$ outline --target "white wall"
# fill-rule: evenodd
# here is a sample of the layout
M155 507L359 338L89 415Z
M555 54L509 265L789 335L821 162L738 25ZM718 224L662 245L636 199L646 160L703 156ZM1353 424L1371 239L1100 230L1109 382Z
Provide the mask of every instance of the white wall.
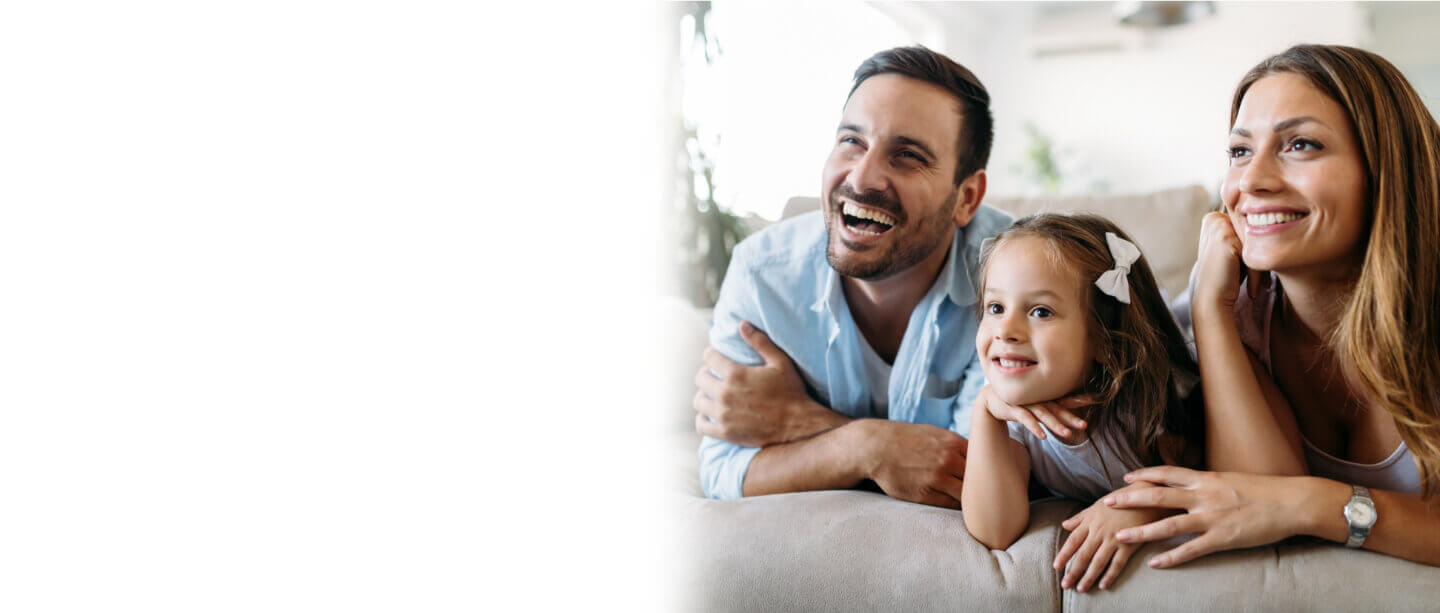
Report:
M724 140L717 163L717 200L736 211L776 218L788 196L817 195L820 173L854 68L871 53L891 46L920 43L942 51L973 70L991 91L997 137L990 162L991 195L1010 196L1037 192L1018 172L1029 144L1023 125L1033 123L1055 142L1063 175L1062 192L1132 193L1198 183L1214 194L1223 175L1229 104L1234 85L1248 69L1263 58L1300 42L1354 45L1375 50L1398 64L1434 108L1440 107L1440 3L1391 4L1342 2L1216 3L1216 13L1183 26L1147 31L1118 26L1111 2L963 3L864 3L853 1L816 3L716 2L716 28L725 46L715 86L703 95L715 103ZM1106 48L1084 52L1055 52L1068 44Z
M1186 25L1143 33L1114 24L1111 2L1042 7L1035 5L976 6L968 5L936 5L936 12L957 34L948 37L947 54L974 69L992 93L992 109L996 118L996 140L991 162L991 194L1010 195L1031 192L1013 169L1024 160L1028 143L1022 125L1031 121L1054 141L1065 180L1061 191L1139 192L1198 182L1214 194L1222 177L1230 95L1237 80L1260 59L1301 41L1363 46L1367 32L1366 13L1354 3L1218 3L1216 14ZM1031 50L1037 42L1057 46L1068 38L1078 42L1115 45L1111 50L1040 55ZM974 28L975 20L984 20L986 27Z

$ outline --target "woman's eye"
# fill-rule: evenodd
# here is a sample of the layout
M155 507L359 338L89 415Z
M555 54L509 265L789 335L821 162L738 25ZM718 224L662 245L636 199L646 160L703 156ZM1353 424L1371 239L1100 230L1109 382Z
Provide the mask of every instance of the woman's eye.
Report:
M1227 148L1227 158L1233 159L1245 156L1249 154L1248 148L1241 146L1234 146Z
M1035 307L1030 312L1031 316L1043 319L1053 316L1053 312L1049 309L1045 307Z
M1290 144L1290 149L1296 151L1308 152L1318 151L1324 148L1317 142L1305 139L1295 139Z
M1002 306L998 303L993 303L993 302L986 305L986 310L985 308L987 314L996 315L1002 314L1004 310Z

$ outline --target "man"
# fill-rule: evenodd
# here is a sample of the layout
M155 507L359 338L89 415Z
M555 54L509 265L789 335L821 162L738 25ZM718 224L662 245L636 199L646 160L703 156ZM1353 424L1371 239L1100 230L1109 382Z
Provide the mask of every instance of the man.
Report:
M822 177L821 210L778 223L745 240L736 248L716 306L705 364L697 375L696 430L704 436L700 449L702 486L711 499L785 492L850 488L870 481L893 498L959 509L970 407L984 382L975 350L980 243L1010 224L1010 216L981 204L993 131L988 92L970 71L940 54L918 46L881 51L858 67Z

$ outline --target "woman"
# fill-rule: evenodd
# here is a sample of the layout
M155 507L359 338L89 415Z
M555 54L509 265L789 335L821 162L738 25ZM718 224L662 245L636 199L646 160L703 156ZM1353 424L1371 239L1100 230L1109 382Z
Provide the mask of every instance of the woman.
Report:
M1198 538L1151 558L1150 566L1164 569L1215 551L1273 543L1294 535L1310 535L1440 567L1440 358L1440 128L1402 74L1380 56L1350 47L1299 45L1260 63L1242 79L1232 100L1230 166L1221 195L1227 211L1205 218L1191 304L1206 407L1207 463L1214 473L1159 466L1133 472L1126 481L1162 485L1113 493L1104 503L1120 508L1167 507L1189 512L1120 532L1119 540L1136 543L1196 532Z

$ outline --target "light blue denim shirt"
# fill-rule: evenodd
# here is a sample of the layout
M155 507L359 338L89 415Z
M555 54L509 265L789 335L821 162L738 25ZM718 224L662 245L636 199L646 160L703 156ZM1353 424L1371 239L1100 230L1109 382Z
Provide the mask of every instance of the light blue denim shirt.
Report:
M827 236L821 212L812 212L772 225L741 242L735 249L715 308L709 343L717 350L740 364L757 365L763 361L740 337L739 323L747 320L763 331L793 360L812 397L841 414L857 418L875 417L858 333L837 274L826 259ZM944 427L968 436L970 407L985 381L975 350L977 288L981 242L1012 224L1011 215L982 205L970 223L956 231L947 261L933 286L912 312L889 379L888 419ZM744 475L758 449L704 436L699 449L701 482L708 498L741 498Z

